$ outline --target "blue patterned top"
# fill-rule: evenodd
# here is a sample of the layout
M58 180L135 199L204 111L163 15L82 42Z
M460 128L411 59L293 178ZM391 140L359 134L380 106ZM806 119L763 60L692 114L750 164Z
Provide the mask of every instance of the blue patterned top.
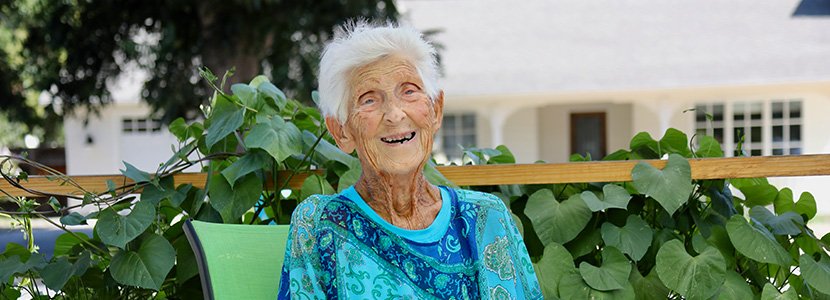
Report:
M352 299L435 299L542 299L541 291L522 238L515 225L511 214L500 199L490 194L460 189L441 188L442 208L430 227L420 230L407 230L388 223L366 204L354 188L350 187L338 195L314 195L302 202L293 213L280 284L279 299L316 299L329 298Z

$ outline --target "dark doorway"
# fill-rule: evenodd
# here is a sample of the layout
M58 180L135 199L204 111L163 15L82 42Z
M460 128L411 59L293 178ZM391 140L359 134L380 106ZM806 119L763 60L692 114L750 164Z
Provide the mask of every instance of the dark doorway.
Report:
M606 147L606 112L592 112L590 113L571 113L570 117L571 149L571 153L583 155L589 154L593 160L598 160L602 158L607 154Z

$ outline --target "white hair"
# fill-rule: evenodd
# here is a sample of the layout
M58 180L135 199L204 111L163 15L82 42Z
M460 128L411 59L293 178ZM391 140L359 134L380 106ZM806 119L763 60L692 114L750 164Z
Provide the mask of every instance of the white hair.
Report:
M327 44L323 52L320 64L319 83L319 101L318 105L324 117L333 116L342 124L347 118L348 106L351 90L349 83L351 71L390 55L400 55L412 63L424 84L424 91L433 102L440 91L437 85L438 73L434 47L423 39L422 34L414 28L406 26L399 26L390 23L384 24L371 24L362 20L349 22L336 30L332 41Z

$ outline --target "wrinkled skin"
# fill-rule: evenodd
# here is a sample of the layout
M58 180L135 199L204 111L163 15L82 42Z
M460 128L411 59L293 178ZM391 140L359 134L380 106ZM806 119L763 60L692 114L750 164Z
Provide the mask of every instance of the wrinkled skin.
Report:
M348 109L347 119L342 125L333 117L326 117L327 127L342 150L349 153L356 150L362 166L362 173L356 185L357 191L380 216L393 225L407 229L425 229L433 222L441 207L442 202L439 189L427 181L422 170L431 152L434 135L440 127L443 114L443 91L432 102L425 92L423 83L414 66L401 56L390 55L356 69L350 75L351 96L346 104Z

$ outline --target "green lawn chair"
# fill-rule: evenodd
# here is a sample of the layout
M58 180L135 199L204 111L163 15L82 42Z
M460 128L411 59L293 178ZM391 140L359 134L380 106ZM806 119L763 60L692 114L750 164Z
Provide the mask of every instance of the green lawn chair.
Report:
M248 225L222 224L185 220L184 231L195 253L205 298L209 300L234 299L277 299L281 270L283 263L285 246L289 231L289 225Z

